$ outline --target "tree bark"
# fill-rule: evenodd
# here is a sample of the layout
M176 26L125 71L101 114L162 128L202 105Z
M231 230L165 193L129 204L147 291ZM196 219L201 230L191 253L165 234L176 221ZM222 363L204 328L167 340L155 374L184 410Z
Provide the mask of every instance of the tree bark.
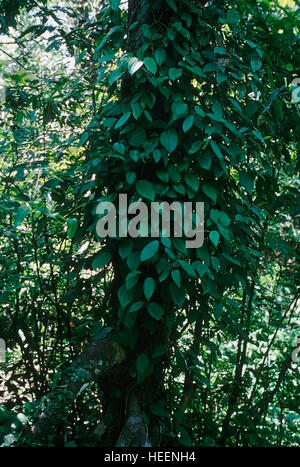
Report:
M133 391L129 397L128 404L128 417L123 427L119 437L117 441L116 446L121 447L128 447L132 446L137 447L150 447L151 445L148 439L148 433L140 412L139 402L136 395Z
M118 342L114 341L112 330L109 327L100 333L85 349L83 352L65 371L62 378L62 384L52 391L42 402L44 408L38 419L31 429L31 438L39 442L43 441L52 431L54 427L66 418L71 405L78 395L80 393L86 389L90 382L95 380L104 375L112 368L122 363L125 359L126 355L124 350Z

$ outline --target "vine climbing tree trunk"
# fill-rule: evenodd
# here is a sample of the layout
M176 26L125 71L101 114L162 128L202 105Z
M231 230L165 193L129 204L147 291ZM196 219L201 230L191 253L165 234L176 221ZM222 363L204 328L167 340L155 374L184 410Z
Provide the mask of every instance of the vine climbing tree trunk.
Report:
M91 260L93 271L108 272L110 297L101 317L103 324L113 329L111 335L89 347L75 365L75 377L63 384L64 414L78 393L92 380L98 381L101 397L100 421L95 431L99 438L99 444L107 446L146 446L172 442L191 444L187 413L197 396L197 389L201 384L211 388L206 362L201 360L203 346L216 355L216 341L232 320L238 319L243 330L238 343L235 375L230 390L219 442L225 444L230 437L230 430L238 402L247 355L253 309L254 282L245 296L241 315L223 319L223 308L231 309L226 295L245 286L249 276L254 277L258 259L252 247L260 220L260 211L252 207L251 197L253 167L245 156L251 146L251 158L262 153L262 137L247 113L245 98L253 89L247 88L249 51L239 45L233 32L237 19L229 7L229 3L218 0L212 2L181 0L129 0L127 13L120 9L119 1L112 1L98 14L95 32L94 70L99 76L105 95L98 109L95 94L93 100L93 121L83 136L87 159L87 172L93 191L86 213L85 226L89 233L93 231L101 246ZM96 204L102 200L117 204L122 195L131 203L143 202L148 214L152 212L150 202L166 202L170 211L169 225L171 234L167 235L162 227L153 234L148 215L147 234L129 235L127 218L125 233L121 207L116 208L113 218L119 222L114 236L101 236L95 226L99 219ZM182 235L175 231L174 201L179 204L182 213L186 203L204 206L206 242L187 247L187 231L180 226ZM33 429L34 434L42 437L60 391L49 396L48 406ZM256 73L261 63L257 50L251 46L251 70ZM205 230L193 208L192 218L195 235ZM165 383L173 378L169 388Z

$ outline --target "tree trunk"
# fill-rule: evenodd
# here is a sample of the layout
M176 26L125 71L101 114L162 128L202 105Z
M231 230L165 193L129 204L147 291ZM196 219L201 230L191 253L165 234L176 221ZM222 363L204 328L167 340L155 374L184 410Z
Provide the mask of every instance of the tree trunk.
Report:
M110 329L106 329L99 334L86 348L76 361L71 364L65 371L63 375L61 384L42 400L42 404L44 408L38 419L32 428L30 437L39 442L44 441L48 435L52 433L53 428L66 418L71 405L79 394L86 389L90 382L96 380L101 376L107 374L114 366L118 365L124 361L126 356L124 349L113 338L113 334Z

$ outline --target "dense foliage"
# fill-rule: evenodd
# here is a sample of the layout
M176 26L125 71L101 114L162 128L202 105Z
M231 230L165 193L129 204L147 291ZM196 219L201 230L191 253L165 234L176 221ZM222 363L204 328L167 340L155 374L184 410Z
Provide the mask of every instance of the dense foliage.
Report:
M292 95L292 83L300 69L299 5L295 1L148 0L72 2L39 1L1 2L0 70L5 78L6 96L1 104L0 152L0 239L0 336L7 344L7 359L0 367L0 441L3 446L19 445L110 446L117 445L208 446L290 446L299 444L299 368L293 352L299 331L299 172L300 110ZM186 249L184 238L99 238L96 233L97 205L101 200L116 201L123 192L132 201L205 202L205 243L200 249ZM91 371L90 364L95 347L101 353L112 363L102 372L102 358ZM139 420L138 433L132 434L128 420L132 414Z

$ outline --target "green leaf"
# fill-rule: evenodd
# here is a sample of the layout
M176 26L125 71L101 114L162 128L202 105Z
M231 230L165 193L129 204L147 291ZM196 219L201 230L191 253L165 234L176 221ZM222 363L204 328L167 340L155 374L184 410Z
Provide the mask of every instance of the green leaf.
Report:
M157 320L159 320L163 317L164 313L164 310L161 305L155 302L151 302L148 306L147 310L151 317Z
M173 301L178 307L182 307L183 304L185 299L185 295L183 289L179 287L174 283L171 283L169 288L171 297Z
M136 188L138 193L144 198L154 201L155 197L155 192L154 185L148 181L146 180L141 180L136 183Z
M129 313L133 313L138 311L143 307L144 303L145 302L140 301L135 303L134 303L130 306L128 311Z
M223 227L223 225L219 223L218 225L218 229L220 233L225 239L229 241L231 240L232 232L230 229Z
M192 277L196 277L196 274L194 269L191 264L183 260L179 260L179 263L182 268L186 273Z
M156 50L154 55L155 57L155 59L158 65L161 66L165 61L167 57L167 55L165 49L160 48Z
M241 185L245 187L246 190L250 195L253 191L254 181L252 177L251 177L246 173L240 173L240 181Z
M174 281L176 285L180 288L181 284L181 275L179 270L177 269L176 269L172 271L172 274L171 274Z
M220 235L219 232L215 231L211 231L209 235L209 237L211 241L214 245L216 248L218 244L220 239Z
M109 0L110 2L111 8L115 11L117 10L120 4L120 0Z
M212 162L212 159L210 154L208 153L210 152L205 152L201 154L200 154L198 158L198 163L202 169L209 170L211 166Z
M215 141L211 141L210 143L212 148L214 152L220 160L223 160L223 156L220 149L218 145Z
M116 123L114 128L117 129L124 125L127 122L131 115L131 112L128 112L122 116L117 122L118 123Z
M258 140L264 143L265 141L264 142L264 138L261 133L261 132L256 129L257 130L253 130L253 134L255 135Z
M84 145L88 139L89 138L89 134L88 132L84 132L81 136L80 140L78 144L79 147Z
M177 133L175 129L167 129L169 130L163 132L160 136L160 141L164 148L170 153L172 153L176 148L178 144L178 137Z
M95 270L101 268L102 268L107 265L110 261L112 256L110 252L101 252L96 256L92 262L92 266L93 270Z
M138 251L134 252L132 252L128 255L127 259L127 263L128 267L131 271L136 271L140 264L140 255Z
M210 218L217 224L221 223L224 227L228 227L229 226L231 221L227 214L225 212L217 210L212 209L210 213Z
M222 47L215 47L214 49L214 53L217 54L223 55L226 54L226 50Z
M170 249L172 244L171 240L169 239L171 238L165 237L161 237L161 242L165 247Z
M18 227L24 220L29 213L30 211L28 207L26 206L19 206L17 212L16 218L14 223L14 227Z
M136 120L142 115L143 111L143 109L139 102L138 101L136 102L131 103L132 112L134 117Z
M182 118L187 112L188 110L188 106L182 101L178 101L180 102L174 102L172 106L172 108L174 119Z
M138 356L136 362L136 366L137 374L140 376L144 374L148 368L150 364L150 362L149 357L145 354L143 353Z
M160 150L159 149L155 149L153 152L153 156L155 163L158 163L162 156L162 154Z
M183 129L184 133L188 132L192 127L194 123L194 117L195 116L191 115L189 116L188 116L185 120L183 124Z
M204 375L199 375L198 374L197 379L207 387L210 389L211 389L211 385L209 379Z
M75 234L77 230L78 225L78 221L76 218L75 218L68 219L68 223L67 221L68 226L67 231L67 235L69 239L73 239Z
M203 111L201 107L197 106L195 108L195 113L196 111L197 115L201 117L201 118L205 116L205 112Z
M217 116L219 120L222 120L223 114L223 110L221 104L219 102L215 102L212 106L213 113Z
M136 296L136 292L134 288L129 289L129 291L126 287L126 284L122 284L118 291L118 297L121 307L124 309L134 300Z
M176 4L174 0L166 0L166 2L170 7L171 8L176 12L177 12L177 8Z
M116 69L117 70L113 70L109 76L109 84L112 85L118 80L122 77L122 70Z
M126 180L129 185L131 185L135 182L136 178L136 173L134 172L127 172L126 175Z
M257 44L252 41L248 40L246 40L246 43L252 48L256 48L257 46Z
M133 247L133 240L128 238L128 239L123 240L119 246L119 254L122 259L126 259L131 252Z
M210 184L206 184L202 186L202 188L203 192L215 203L217 199L217 190Z
M169 77L171 80L175 80L181 77L182 73L182 70L177 68L171 68L169 71Z
M178 184L180 181L180 174L175 165L171 164L170 164L168 168L168 173L172 182L176 184Z
M139 279L139 275L142 273L139 271L136 271L129 273L126 278L125 285L126 285L126 289L129 290L135 286Z
M196 175L192 173L187 173L185 177L185 180L187 184L193 191L198 192L200 184L200 182Z
M226 74L222 72L218 72L217 75L217 83L220 84L225 81L227 80L227 78Z
M116 118L105 118L103 121L103 126L106 128L112 128L114 125L116 121Z
M218 70L218 66L217 63L213 62L209 63L208 63L204 66L203 71L206 72L213 72Z
M169 179L169 173L165 170L159 170L155 172L158 177L162 182L167 183L168 183Z
M240 15L238 11L235 9L233 8L229 10L227 14L227 20L229 24L236 25L240 22Z
M113 145L113 149L120 154L122 154L122 156L125 152L126 148L124 144L120 143L119 144L118 142Z
M128 135L128 141L131 146L138 147L142 146L147 140L147 136L145 131L144 128L140 127L135 127Z
M208 264L199 264L197 267L197 271L200 277L201 277L209 271L209 269L207 265Z
M202 146L202 141L198 140L200 141L194 141L191 146L188 152L189 154L193 154L199 151L199 150Z
M223 253L223 257L234 264L239 265L237 266L241 266L241 265L240 261L235 259L236 258L233 258L229 255L225 253Z
M165 345L161 344L155 348L153 352L152 357L153 358L159 357L166 354L167 352L167 347Z
M152 258L158 252L159 248L159 242L156 240L154 240L144 247L141 253L141 262L146 261Z
M262 66L262 61L258 58L252 58L251 61L251 67L254 72L258 71Z
M144 63L147 69L154 75L156 74L157 70L157 65L155 61L152 57L147 57L146 59L145 57Z
M144 281L143 288L143 289L145 296L147 299L149 301L153 294L155 290L156 286L155 280L152 278L148 278Z

